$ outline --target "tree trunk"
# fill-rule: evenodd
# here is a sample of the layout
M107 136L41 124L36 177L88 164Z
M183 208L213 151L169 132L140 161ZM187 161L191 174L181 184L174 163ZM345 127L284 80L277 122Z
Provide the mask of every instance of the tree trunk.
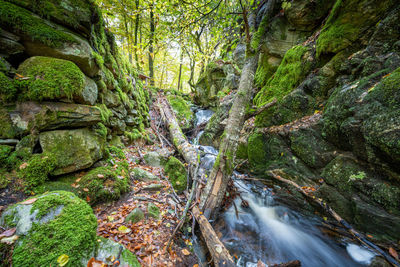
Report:
M154 41L155 26L154 17L154 12L153 7L154 9L154 5L153 2L150 6L150 32L149 51L149 67L150 85L153 86L154 86Z
M181 87L181 76L182 72L183 56L183 50L181 47L180 62L179 70L178 81L178 91L180 91Z
M136 64L137 69L140 70L140 65L137 48L138 44L138 34L140 18L140 15L138 11L139 10L140 0L135 0L135 4L136 12L138 12L135 17L135 21L134 36L134 53Z
M237 94L229 114L227 125L225 129L219 149L219 154L216 160L204 191L201 197L201 204L200 206L207 218L214 216L221 204L226 192L226 188L233 171L235 155L239 138L240 132L244 122L246 111L246 107L251 101L253 93L253 82L258 60L258 53L247 58L246 63L243 69Z

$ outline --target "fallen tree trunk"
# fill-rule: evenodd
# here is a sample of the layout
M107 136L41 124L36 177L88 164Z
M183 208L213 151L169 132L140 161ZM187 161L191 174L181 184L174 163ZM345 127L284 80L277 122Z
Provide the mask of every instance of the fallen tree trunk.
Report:
M188 164L189 164L189 173L193 181L192 188L190 195L184 211L176 228L174 231L174 235L183 223L187 212L197 189L198 178L197 180L198 154L196 148L189 143L186 137L181 130L174 114L168 102L165 98L160 96L159 98L160 110L163 115L165 122L168 126L169 132L175 146ZM192 209L193 214L200 227L202 235L205 240L215 266L235 266L233 259L223 244L219 239L209 222L201 213L197 205L194 205ZM167 245L168 247L172 238L172 236Z
M219 239L206 217L202 214L197 206L192 208L193 215L195 216L197 222L199 223L200 229L205 240L208 248L213 257L213 261L215 266L236 266L233 259L223 244Z
M396 267L400 267L400 263L379 247L371 242L367 238L357 231L346 221L329 206L323 200L312 195L307 192L300 186L296 183L290 180L286 179L282 177L278 174L279 172L284 173L281 169L275 170L268 172L272 177L284 183L291 185L308 198L312 200L324 209L328 213L338 222L353 236L359 241L363 244L370 248L386 259L389 263Z
M258 54L249 57L247 60L242 72L238 91L229 114L227 125L224 132L219 149L219 153L207 182L205 189L201 197L201 202L200 206L207 218L213 217L216 213L221 204L226 192L226 188L229 180L233 172L234 167L233 165L241 129L245 120L246 108L252 97L253 82L258 60Z

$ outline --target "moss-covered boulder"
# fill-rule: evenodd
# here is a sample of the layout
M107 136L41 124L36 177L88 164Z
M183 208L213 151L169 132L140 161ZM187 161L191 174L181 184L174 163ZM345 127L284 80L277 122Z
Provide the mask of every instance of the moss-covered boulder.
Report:
M134 224L144 219L144 212L139 208L135 208L132 212L127 215L125 219L125 222L129 222Z
M150 202L149 202L147 206L147 213L148 217L154 218L155 219L159 219L160 217L160 211L159 207L157 207L154 203Z
M39 135L40 144L44 153L50 154L57 159L56 168L50 173L53 175L57 175L64 174L87 168L93 165L94 163L102 158L104 154L105 137L102 133L98 133L95 131L88 128L81 128L83 129L67 130L59 130L43 132Z
M96 252L95 258L109 265L112 265L112 262L110 260L111 256L117 257L119 253L121 245L118 243L108 239L106 239L102 237L98 237L98 248ZM122 266L137 267L141 267L141 265L138 261L135 255L127 249L123 249L121 254L120 261L120 265Z
M2 0L0 3L0 25L22 38L26 53L31 56L48 56L72 61L78 65L87 76L92 77L98 73L99 67L96 65L91 46L87 41L61 26L41 18L35 14L24 8ZM68 10L68 7L62 6L59 11ZM45 2L51 5L50 0ZM75 1L78 2L86 2L84 1Z
M96 244L96 235L97 221L90 206L84 201L80 199L72 193L61 191L56 191L33 197L31 204L18 203L8 208L2 215L0 222L1 226L7 228L16 227L16 234L19 238L15 245L12 256L13 265L18 266L58 266L57 259L64 254L69 257L68 265L73 266L84 266L82 260L84 259L94 251Z
M30 79L24 82L24 90L21 98L27 100L33 100L37 101L48 100L75 101L79 103L92 105L96 102L98 92L96 83L91 79L86 77L74 63L66 60L47 57L36 56L28 59L21 64L18 69L18 73Z
M86 199L91 205L101 202L105 202L113 200L118 200L122 194L127 192L129 189L129 174L123 163L117 163L115 168L110 166L96 168L90 171L85 175L78 180L77 184L79 185L78 194L81 198Z
M181 97L182 96L174 95L168 95L167 97L168 101L172 107L173 109L179 124L182 130L187 130L191 128L193 124L194 116L193 112L191 110L189 105L186 100Z
M178 193L181 193L186 189L187 185L187 174L186 169L182 162L176 158L172 156L171 156L165 166L165 173L168 177L171 183L174 188Z
M141 181L153 181L158 180L158 177L151 173L147 171L137 167L132 170L131 175L133 179Z
M226 74L224 71L223 66L215 62L210 62L206 67L204 71L200 76L195 86L195 94L194 99L195 103L203 107L214 107L218 106L218 102L219 98L217 96L218 92L222 90L225 82Z

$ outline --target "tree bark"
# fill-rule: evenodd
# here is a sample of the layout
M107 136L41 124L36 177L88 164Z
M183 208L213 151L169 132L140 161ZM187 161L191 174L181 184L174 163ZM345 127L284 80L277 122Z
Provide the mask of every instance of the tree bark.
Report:
M154 41L155 28L154 13L154 6L153 2L150 6L150 32L149 51L149 67L150 85L153 86L154 86Z
M229 114L227 125L225 129L219 149L219 154L214 165L204 191L201 197L201 202L200 206L207 218L213 217L217 211L216 209L221 206L222 201L225 195L228 182L232 174L234 167L234 161L240 132L245 119L246 107L252 98L253 92L253 82L258 60L258 53L247 58L246 63L243 69L237 94Z
M135 0L135 6L137 14L136 13L135 19L134 38L134 53L136 64L137 69L140 70L140 64L138 54L138 35L140 19L140 15L138 11L139 10L140 0Z
M178 91L180 91L181 87L181 78L182 72L183 56L183 50L181 47L180 62L179 70L178 83Z

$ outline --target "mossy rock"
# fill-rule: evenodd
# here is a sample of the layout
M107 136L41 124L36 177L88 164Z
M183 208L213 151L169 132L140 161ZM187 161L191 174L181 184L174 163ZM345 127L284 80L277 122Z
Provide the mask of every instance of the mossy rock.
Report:
M96 246L96 237L97 221L90 206L84 201L80 199L72 193L63 191L56 191L41 195L35 196L35 201L31 204L16 204L8 208L2 215L0 223L5 228L16 227L16 233L19 237L18 241L15 245L12 257L13 265L20 266L58 266L57 258L65 253L69 258L68 266L84 266L82 260L92 253Z
M185 167L181 161L180 161L176 158L172 156L171 156L165 166L165 173L168 177L171 183L174 188L178 193L182 193L186 189L187 185L187 172Z
M24 180L25 185L27 189L32 189L37 186L41 185L47 180L50 173L56 168L57 160L54 155L50 154L42 153L44 154L36 154L31 157L27 163L19 167L19 174Z
M153 181L158 180L158 177L149 172L137 167L133 169L131 175L133 179L141 181Z
M186 100L185 100L180 96L172 95L168 95L167 97L168 101L172 107L177 118L179 125L180 126L182 130L187 130L191 128L193 124L194 116L194 115L190 108Z
M15 126L12 120L8 111L5 107L0 107L0 138L5 139L12 139L16 137L21 133L21 129Z
M116 168L109 166L96 168L90 171L80 179L78 183L79 187L78 194L81 198L85 199L92 205L97 203L110 201L113 200L118 200L122 194L126 193L129 189L129 174L127 168L125 168L124 164L118 162L116 163L117 167Z
M39 135L40 144L45 154L46 153L51 154L57 159L56 168L50 173L53 175L59 175L73 172L78 170L85 169L93 165L97 161L103 158L105 147L105 136L102 135L93 130L86 128L70 130L59 130L43 132Z
M121 246L120 244L111 240L103 238L104 237L98 237L98 248L96 252L95 258L107 264L112 265L112 262L109 261L111 255L112 256L117 257ZM122 251L120 261L120 265L122 266L137 267L141 267L141 266L137 259L135 255L127 249L124 248Z
M129 222L134 224L144 219L144 212L139 208L135 208L132 212L127 215L125 219L125 222Z
M150 217L158 220L160 217L160 209L154 204L150 202L149 204L148 202L147 211L147 215Z
M199 77L197 82L195 86L195 94L194 99L195 103L205 108L210 107L214 107L218 106L219 99L217 96L218 92L222 90L224 86L226 75L222 66L218 63L214 62L210 62L206 67L203 73Z
M336 53L355 43L368 28L376 24L386 11L390 10L390 7L397 1L388 0L382 1L350 0L337 0L334 5L326 22L316 42L316 47L317 57L323 54Z
M0 102L5 103L15 100L18 90L18 83L14 80L7 76L4 72L0 71Z
M266 83L265 85L255 97L253 102L259 107L260 107L276 98L279 102L276 106L269 109L256 116L256 125L261 126L269 126L272 124L270 120L279 105L285 102L284 97L294 90L306 76L311 69L312 68L313 60L310 48L304 46L298 45L287 51L283 59L275 73Z
M48 100L59 100L72 101L73 98L81 95L85 88L85 82L86 84L85 76L77 66L72 62L60 59L45 57L31 57L21 64L18 69L18 73L26 77L29 77L29 80L25 81L26 88L22 94L22 98L26 100L33 100L37 101Z

